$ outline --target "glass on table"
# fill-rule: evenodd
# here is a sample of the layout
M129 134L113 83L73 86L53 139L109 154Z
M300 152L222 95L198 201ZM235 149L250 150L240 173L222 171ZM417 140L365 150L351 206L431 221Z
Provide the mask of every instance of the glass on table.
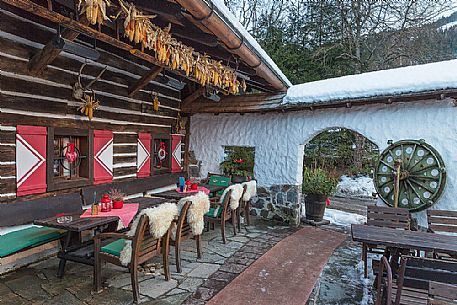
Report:
M57 218L56 219L57 223L61 224L65 223L69 223L73 220L71 215L57 214Z

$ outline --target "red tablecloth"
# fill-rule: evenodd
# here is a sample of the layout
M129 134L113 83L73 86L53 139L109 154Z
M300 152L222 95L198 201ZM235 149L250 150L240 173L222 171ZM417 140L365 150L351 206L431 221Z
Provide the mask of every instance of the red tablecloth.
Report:
M118 229L124 228L128 227L130 223L133 219L137 213L139 208L139 204L137 203L131 203L129 204L124 204L123 208L121 209L113 209L109 212L101 212L100 211L98 215L91 215L91 209L86 210L81 216L81 218L92 217L116 216L120 219Z
M200 187L200 185L197 190L190 190L186 192L180 192L180 189L178 188L176 188L176 191L179 193L189 193L189 197L190 195L191 197L192 193L197 193L201 191L202 191L206 194L208 195L210 192L210 190L204 187Z

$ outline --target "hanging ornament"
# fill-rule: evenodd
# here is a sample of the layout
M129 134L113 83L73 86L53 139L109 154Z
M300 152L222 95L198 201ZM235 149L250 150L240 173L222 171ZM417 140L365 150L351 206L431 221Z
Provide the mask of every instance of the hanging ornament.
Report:
M65 157L69 163L74 163L76 160L78 156L77 152L75 150L75 144L73 143L69 143L67 146L65 154Z
M162 168L164 160L165 160L166 156L168 153L166 150L165 142L161 141L159 146L159 150L157 152L157 158L158 162L156 166L156 168Z
M159 110L160 102L158 98L158 93L154 92L152 92L153 97L154 95L153 104L153 110L156 112L160 111Z

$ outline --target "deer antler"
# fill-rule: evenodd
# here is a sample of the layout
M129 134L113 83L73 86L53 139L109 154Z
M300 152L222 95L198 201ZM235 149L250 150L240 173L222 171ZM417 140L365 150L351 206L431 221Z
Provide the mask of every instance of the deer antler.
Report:
M105 66L103 70L97 75L97 77L88 84L87 87L84 88L85 90L89 90L93 84L95 84L101 77L107 69L107 66Z

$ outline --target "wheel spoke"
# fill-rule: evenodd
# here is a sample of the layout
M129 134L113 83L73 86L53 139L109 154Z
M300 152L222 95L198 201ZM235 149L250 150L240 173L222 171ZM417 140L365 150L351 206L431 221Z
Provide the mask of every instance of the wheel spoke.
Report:
M416 180L417 179L412 178L411 180L410 178L410 181L423 188L432 193L434 193L436 192L425 185Z
M413 191L419 199L422 204L427 205L427 203L425 203L422 199L422 198L411 183L407 180L406 179L406 184L407 182L411 190L413 190Z
M414 146L413 150L411 154L411 156L406 166L405 165L405 169L410 170L408 169L413 158L416 151L417 145L418 144L414 144Z
M395 170L394 167L393 167L384 161L382 159L380 162L387 166L388 167L393 170Z
M421 157L420 161L413 165L409 170L409 171L413 171L413 169L418 165L422 163L420 162L426 158L426 157L430 155L430 153L428 150L426 154L423 154L425 155Z

